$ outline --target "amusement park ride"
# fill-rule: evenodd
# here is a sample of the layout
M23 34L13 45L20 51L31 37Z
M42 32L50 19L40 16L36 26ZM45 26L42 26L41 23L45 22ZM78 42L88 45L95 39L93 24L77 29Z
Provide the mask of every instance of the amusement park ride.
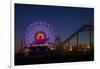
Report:
M40 55L44 52L45 54L47 50L48 51L50 47L52 47L54 45L55 37L54 29L48 24L44 22L38 21L33 23L27 28L27 30L25 32L23 40L25 42L22 42L22 45L24 46L21 46L25 48L24 52L25 54L30 53L34 55L36 54L39 55ZM38 52L41 53L41 54L38 54Z
M78 61L83 61L94 60L94 47L91 34L92 34L93 30L93 26L91 25L84 25L77 30L73 33L67 38L64 40L63 41L60 37L60 35L56 36L53 28L48 24L44 22L35 22L33 23L26 29L23 39L21 39L21 47L20 52L19 54L15 54L16 58L15 56L15 65L32 64L45 63L60 62L67 61L65 62ZM86 32L84 31L89 31L89 39L88 43L90 44L80 44L79 41L79 36L80 32ZM76 45L74 46L71 45L71 41L75 36L76 38Z
M26 30L23 38L21 44L21 48L24 48L24 53L28 55L30 54L35 56L36 55L44 55L42 54L46 55L46 53L54 51L58 53L60 52L60 54L65 53L67 50L67 53L71 52L75 52L74 53L78 51L78 52L81 51L81 52L84 51L82 52L91 51L89 50L93 49L93 42L91 40L91 33L93 30L93 26L91 25L84 25L81 27L66 39L62 41L60 37L61 36L56 37L55 34L53 27L45 22L37 21L33 23L26 29ZM86 32L84 31L89 31L89 45L80 45L79 42L79 33L82 32ZM73 37L77 37L76 40L76 46L71 46L70 43L72 42L70 42L72 38L75 38ZM66 45L67 42L67 47Z

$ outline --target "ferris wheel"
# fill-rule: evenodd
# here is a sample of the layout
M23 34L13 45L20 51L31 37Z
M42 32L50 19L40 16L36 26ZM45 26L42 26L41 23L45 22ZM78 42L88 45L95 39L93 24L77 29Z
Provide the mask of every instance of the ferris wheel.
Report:
M53 25L47 24L46 22L40 21L36 21L34 22L28 27L27 28L24 33L24 42L26 46L30 46L30 43L31 45L34 41L35 42L39 43L40 41L40 43L46 41L48 43L54 43L55 39L55 34L54 30Z

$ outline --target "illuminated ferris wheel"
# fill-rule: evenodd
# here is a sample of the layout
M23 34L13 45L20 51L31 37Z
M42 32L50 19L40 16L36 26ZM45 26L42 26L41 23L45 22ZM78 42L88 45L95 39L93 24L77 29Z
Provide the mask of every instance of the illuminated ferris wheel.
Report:
M25 45L30 46L30 44L40 44L43 43L41 44L46 43L54 43L55 39L55 35L54 28L50 25L45 22L39 21L37 21L33 23L26 29L24 37L24 41Z

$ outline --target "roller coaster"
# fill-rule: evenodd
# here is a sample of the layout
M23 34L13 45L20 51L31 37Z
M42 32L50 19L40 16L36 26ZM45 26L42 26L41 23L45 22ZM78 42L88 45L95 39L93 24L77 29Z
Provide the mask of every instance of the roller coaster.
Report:
M60 52L64 50L65 49L63 49L65 44L67 43L67 45L68 43L67 48L70 48L71 44L70 46L71 43L71 40L75 37L76 37L76 41L77 51L79 47L79 35L81 32L85 32L88 31L89 33L89 48L91 48L92 47L93 49L92 44L93 44L91 38L93 37L91 36L93 31L94 31L94 26L92 25L84 25L82 26L77 30L70 35L69 37L62 41L60 41L59 37L57 40L58 44L56 46L58 50L59 52L60 50Z
M78 50L80 46L79 43L79 35L81 32L85 32L88 31L89 33L89 48L91 48L93 43L92 43L91 39L92 37L91 36L94 29L94 26L92 25L84 25L82 26L77 30L70 35L69 37L62 41L61 41L59 37L54 40L56 41L54 46L52 47L55 48L56 46L56 49L55 49L57 53L59 52L60 53L64 52L64 48L66 43L68 44L67 48L68 50L71 46L70 43L71 45L71 41L75 36L76 38L76 52ZM21 43L21 48L23 48L23 43ZM48 47L44 47L46 48ZM44 49L43 51L45 51ZM43 47L43 46L42 45L42 47ZM33 47L32 48L33 50ZM37 48L38 48L38 47L37 46ZM39 46L39 48L40 48L40 47ZM31 49L31 48L30 47L30 49ZM46 50L47 50L48 49L46 49ZM50 51L50 50L49 49L49 51Z
M53 48L57 48L55 49L51 49L51 50L47 47L49 46L34 46L36 47L32 46L34 47L30 46L29 49L32 50L28 52L28 50L24 50L25 51L27 52L21 53L23 52L23 47L26 47L24 46L23 45L23 40L21 40L21 47L20 51L21 50L20 54L16 54L15 57L15 65L31 64L36 64L45 63L49 62L47 63L58 62L66 62L64 61L68 62L81 61L90 61L92 60L93 62L94 58L94 46L92 42L92 38L94 37L91 36L94 29L94 26L92 25L84 25L82 26L77 30L73 33L67 38L65 40L61 41L59 37L56 37L55 41L56 41L53 47ZM81 50L79 42L79 35L81 32L85 32L88 31L89 33L89 47L86 47L89 49L86 51L85 52L84 50L87 49L85 47L84 45L84 48L86 49L78 51L80 48ZM76 49L75 51L69 48L73 47L70 45L71 41L75 36L76 38L76 42L77 46L76 44ZM65 50L64 48L66 43L68 43L67 47ZM66 53L65 51L67 50L71 50L70 51ZM83 53L82 51L84 51Z

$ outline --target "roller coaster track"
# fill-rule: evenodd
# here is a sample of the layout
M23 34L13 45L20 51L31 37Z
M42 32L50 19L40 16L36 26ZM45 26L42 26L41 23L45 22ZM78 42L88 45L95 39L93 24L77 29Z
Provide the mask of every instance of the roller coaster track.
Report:
M62 42L61 41L61 45L63 45L69 41L74 37L78 35L80 32L89 31L93 31L94 30L94 26L92 25L84 25L82 26L77 30L73 33L71 34L73 35L71 35Z

